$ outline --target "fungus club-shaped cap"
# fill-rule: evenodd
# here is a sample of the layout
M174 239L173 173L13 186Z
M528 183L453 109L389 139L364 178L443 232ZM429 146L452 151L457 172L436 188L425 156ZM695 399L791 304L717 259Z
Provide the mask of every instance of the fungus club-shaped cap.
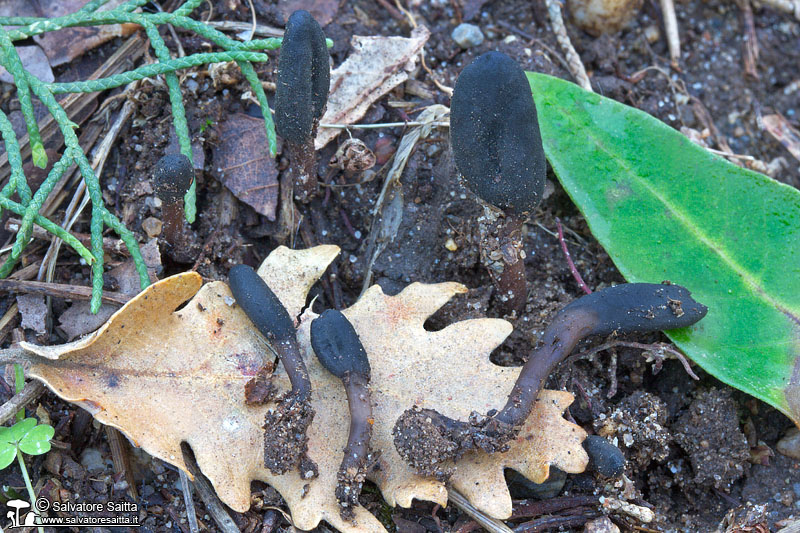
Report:
M348 373L356 374L369 378L370 374L370 367L367 355L359 338L352 325L340 311L330 309L325 311L311 323L311 343L319 361L327 370L340 379Z
M277 133L286 140L299 144L306 142L311 135L314 120L322 116L327 101L330 83L329 57L325 36L316 20L306 10L297 10L289 17L285 30L280 54L276 87L275 118Z
M158 197L165 203L170 203L182 198L186 193L190 186L194 175L194 171L190 161L184 154L171 154L163 157L158 161L154 175L154 186Z
M559 315L566 315L584 310L594 318L593 330L586 335L608 335L615 331L620 334L636 332L646 332L675 329L690 326L705 316L708 308L693 299L687 289L681 286L675 285L640 283L627 283L604 289L582 297L563 308Z
M470 189L485 201L507 212L518 215L532 212L541 200L546 176L546 165L535 107L530 86L523 71L517 63L503 53L490 51L477 58L460 73L455 86L451 104L451 141L456 166L467 182Z
M229 272L229 286L237 304L238 304L264 337L272 341L284 341L294 338L296 334L293 322L286 309L274 293L252 267L245 265L236 265Z

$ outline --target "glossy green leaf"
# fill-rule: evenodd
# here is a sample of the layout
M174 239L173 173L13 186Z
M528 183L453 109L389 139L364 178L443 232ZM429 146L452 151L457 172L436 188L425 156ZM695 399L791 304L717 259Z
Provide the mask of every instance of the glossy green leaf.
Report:
M9 427L9 431L5 437L9 442L17 443L30 431L36 426L37 422L35 418L26 418Z
M671 339L691 358L716 378L771 404L800 424L800 191L734 165L690 142L686 137L648 114L579 88L568 81L529 72L546 154L556 174L586 219L592 232L627 279L633 282L659 282L665 279L688 287L696 299L709 307L708 316L691 328L668 332Z
M51 448L50 440L54 437L54 428L46 424L41 424L32 429L20 440L19 445L21 451L29 455L40 455L48 452Z

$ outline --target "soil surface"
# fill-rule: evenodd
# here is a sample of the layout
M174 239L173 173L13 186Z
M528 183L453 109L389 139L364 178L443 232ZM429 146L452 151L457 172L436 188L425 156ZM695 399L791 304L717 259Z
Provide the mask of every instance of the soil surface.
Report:
M619 346L562 364L546 385L571 391L577 398L566 417L617 445L627 459L624 474L613 480L592 472L567 476L555 470L547 483L535 485L509 471L509 482L516 504L512 526L522 531L583 531L585 522L599 516L596 496L616 497L653 510L656 521L646 525L619 511L610 517L623 531L715 531L721 523L754 524L773 532L800 507L800 463L773 450L792 423L774 409L723 384L694 367L700 379L695 382L680 363L637 348ZM788 14L754 7L755 32L760 50L756 79L744 73L745 18L737 2L691 0L676 5L683 54L678 70L670 67L658 2L646 1L639 16L619 33L595 38L567 22L567 29L597 92L648 112L670 126L705 131L709 146L752 156L774 171L775 179L800 187L800 163L759 125L761 115L779 111L797 128L800 114L800 24ZM482 315L499 316L491 278L481 263L477 220L484 208L456 177L446 134L435 133L415 147L400 181L404 200L398 234L371 266L372 280L393 294L411 282L458 281L471 288L430 319L427 326L436 330L453 321ZM482 52L500 49L527 69L570 79L542 1L512 0L401 1L417 24L425 24L432 32L424 57L433 74L419 67L407 82L373 104L361 124L412 121L417 111L434 103L449 105L449 97L433 81L452 87L460 70ZM207 280L226 279L229 268L241 262L255 266L278 244L279 225L238 200L223 184L217 153L228 118L238 113L261 117L242 75L232 68L223 83L213 83L203 68L181 80L197 161L198 219L186 232L182 249L193 249L191 258L162 251L159 278L194 268ZM336 243L343 251L312 293L321 308L350 306L357 299L370 266L367 242L373 227L372 210L381 191L386 164L406 130L396 127L353 131L374 153L379 164L369 171L343 171L328 165L346 134L319 152L319 180L328 185L321 199L298 205L302 223L287 243L302 248L321 243ZM550 171L544 202L525 226L524 250L529 292L526 309L514 320L514 333L491 357L499 365L521 365L555 312L583 293L569 269L557 238L557 219L564 225L566 243L585 282L593 290L624 281ZM137 108L112 150L101 179L106 203L144 244L163 212L150 183L156 161L176 145L165 84L144 82L133 96ZM48 495L66 491L93 502L128 498L128 484L113 468L107 433L85 412L46 393L27 410L51 421L59 447L28 462L34 484ZM352 35L409 35L411 23L392 1L317 2L333 16L323 31L335 42L331 52L334 67L348 57ZM139 501L147 511L141 531L189 531L177 472L164 463L135 450L132 454ZM366 483L360 501L391 530L407 532L475 530L470 518L456 509L417 503L410 509L388 507L375 487ZM255 483L251 511L230 514L242 531L290 531L279 495L266 485ZM251 21L250 2L231 0L201 5L194 16L202 19ZM56 70L56 79L83 77L121 44L117 39ZM70 305L54 297L46 334L24 331L28 340L57 345L71 339L58 320ZM55 282L89 286L89 269L70 251L62 251ZM298 0L252 1L259 23L282 25L286 10L311 3ZM467 17L484 33L483 43L463 50L451 38L452 30ZM16 463L0 473L0 483L24 494L24 484ZM186 54L209 51L205 40L177 31ZM12 86L3 83L0 107L11 115L20 108ZM218 529L199 497L195 501L198 518L211 531ZM38 262L47 247L34 240L22 266ZM274 82L276 61L255 65L262 81ZM623 340L644 343L669 342L662 335L636 335ZM0 381L0 401L12 397L13 378ZM288 171L289 159L283 151L277 157L277 179ZM73 229L88 234L89 222L85 215ZM16 300L3 294L0 313ZM176 47L170 32L161 31L172 51ZM607 340L596 339L578 348L589 349ZM120 291L111 274L106 288ZM66 201L51 219L61 220ZM112 256L109 266L119 265L124 258ZM101 102L119 91L99 96Z

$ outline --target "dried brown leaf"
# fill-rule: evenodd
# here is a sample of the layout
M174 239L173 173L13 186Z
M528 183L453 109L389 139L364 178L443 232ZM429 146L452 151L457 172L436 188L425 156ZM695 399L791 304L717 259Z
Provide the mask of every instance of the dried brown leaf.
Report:
M424 26L419 26L412 31L410 38L377 36L373 37L353 36L352 41L353 51L343 63L331 72L331 88L325 113L319 122L327 124L352 124L362 117L373 103L395 87L408 79L409 73L415 66L417 55L429 38L431 32ZM343 130L336 128L320 128L315 141L315 147L318 151L338 135Z
M250 481L256 479L269 483L285 498L297 528L312 529L323 519L341 532L384 531L378 519L359 506L354 524L341 519L335 495L336 476L347 435L348 408L342 383L324 370L313 355L309 341L310 322L316 315L307 308L299 320L298 339L305 357L314 390L312 400L317 413L309 430L308 455L318 464L320 476L309 483L295 472L274 476L264 466L262 425L267 406L247 406L243 386L268 359L263 340L232 300L227 285L218 281L203 286L197 273L186 273L162 280L121 308L98 332L80 341L57 347L24 346L30 353L31 374L46 382L59 396L90 409L97 419L120 429L151 454L184 469L179 446L185 440L193 449L199 465L225 503L242 512L250 506ZM418 476L397 456L390 431L398 415L413 404L434 408L446 415L463 419L473 410L484 412L503 403L520 369L498 367L489 362L489 353L509 335L512 326L504 320L483 318L458 322L434 333L423 328L425 320L464 287L458 283L413 284L396 296L386 296L378 286L370 288L356 304L344 311L358 332L371 361L374 412L373 451L379 453L378 468L369 474L390 505L409 506L414 498L446 504L448 492L439 481ZM550 463L568 472L581 472L588 460L580 444L586 433L560 416L573 397L566 392L544 391L535 409L508 452L489 457L475 452L458 464L451 483L485 513L501 519L510 515L511 505L502 470L511 467L537 482L546 479ZM298 251L278 247L257 270L295 318L305 305L307 292L339 251L333 245ZM291 387L280 365L273 376L273 383L280 392ZM173 311L190 297L183 309Z
M90 27L77 27L67 28L34 36L34 40L41 46L53 67L67 63L80 56L84 53L114 38L127 36L140 29L139 25L129 24L115 24ZM39 16L50 18L63 16L74 13L86 4L88 0L61 0L57 2L39 2L40 10ZM109 10L120 6L125 0L111 0L99 10Z
M274 160L269 155L267 140L262 119L257 119L242 113L235 113L220 124L220 141L214 151L214 164L220 174L220 180L238 199L252 207L259 213L274 221L278 195L278 170Z

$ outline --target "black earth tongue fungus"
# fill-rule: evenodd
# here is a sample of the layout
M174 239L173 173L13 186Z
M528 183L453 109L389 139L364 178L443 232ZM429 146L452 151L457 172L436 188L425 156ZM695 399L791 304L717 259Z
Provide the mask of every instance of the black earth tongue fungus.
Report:
M274 409L265 415L265 465L273 474L283 474L296 466L305 480L317 476L317 467L307 456L307 432L315 413L310 401L311 382L298 345L294 323L282 303L253 268L246 265L236 265L229 272L229 285L236 302L276 352L290 380L292 389L278 398Z
M357 505L362 485L366 477L373 420L369 388L370 367L367 355L355 330L344 314L337 310L326 310L311 323L311 344L322 366L342 381L346 391L350 414L350 424L348 440L341 465L337 477L336 497L339 502L341 517L346 520L353 520L355 515L353 509Z
M162 203L162 224L161 241L164 245L164 249L173 260L183 263L194 260L196 256L195 252L187 242L187 235L184 208L184 197L194 178L194 170L189 159L184 154L173 154L162 157L157 164L153 179L155 192Z
M398 420L393 429L395 447L406 462L422 475L445 478L450 474L445 463L458 460L466 451L480 449L490 453L506 450L508 441L514 438L527 418L546 379L559 362L566 358L581 340L589 336L649 332L688 327L707 315L707 308L693 299L687 289L678 285L664 284L630 283L604 289L582 297L563 308L544 331L542 344L534 350L523 367L503 409L499 412L491 411L484 416L473 412L468 422L454 420L431 409L408 409Z
M527 296L527 286L524 269L523 222L532 213L542 198L546 175L546 165L536 111L529 83L523 71L517 63L503 53L489 52L478 57L463 70L456 81L451 104L450 135L456 167L472 191L484 201L484 216L479 219L481 234L481 256L497 288L500 307L504 313L522 312Z
M280 53L276 86L275 119L277 133L284 139L292 165L291 169L294 193L299 200L307 202L318 193L318 185L314 141L319 121L326 107L330 83L329 55L325 35L316 20L306 10L297 10L288 18Z

